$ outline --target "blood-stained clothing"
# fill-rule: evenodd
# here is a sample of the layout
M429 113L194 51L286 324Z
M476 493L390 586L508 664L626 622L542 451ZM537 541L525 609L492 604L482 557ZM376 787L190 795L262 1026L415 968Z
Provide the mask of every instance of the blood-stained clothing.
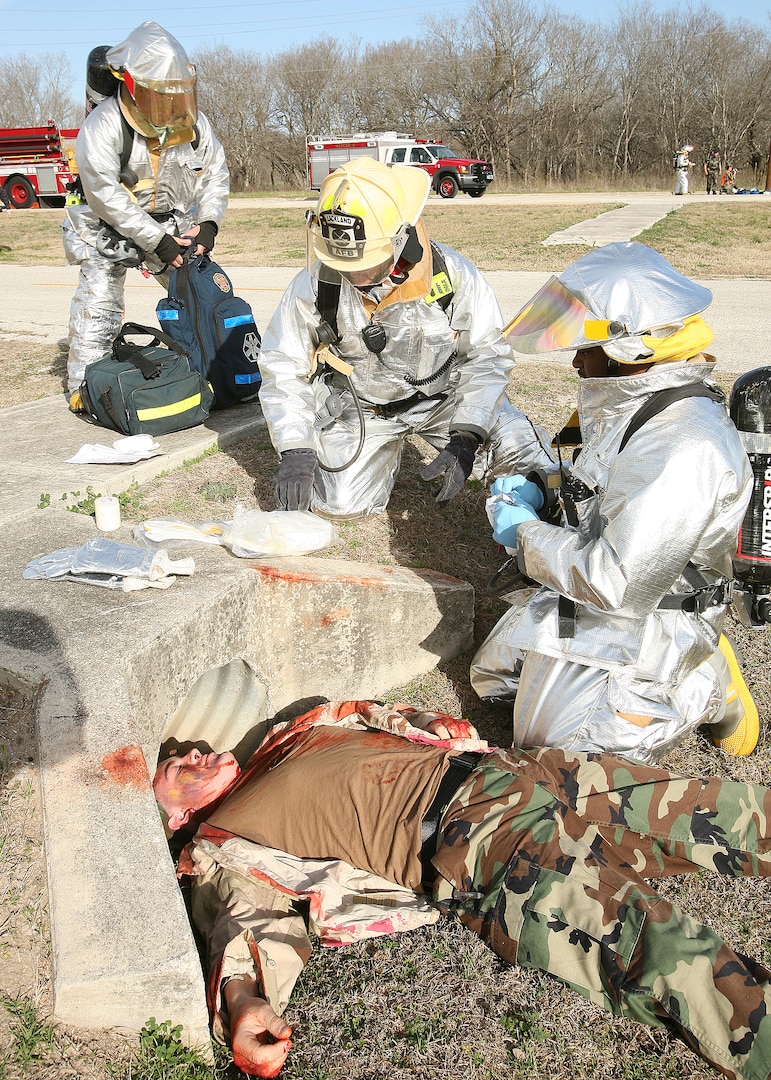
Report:
M578 388L578 408L583 444L574 463L566 465L562 493L572 496L565 527L538 521L527 522L516 532L518 569L543 587L509 594L510 606L471 661L471 682L479 697L515 700L513 743L519 746L558 746L575 750L604 750L648 761L656 760L699 724L714 721L723 701L718 672L708 661L715 652L729 599L727 587L739 530L753 486L748 459L724 405L704 397L689 397L673 403L646 422L619 453L620 443L633 416L656 392L699 384L710 376L715 361L704 358L683 363L660 364L632 377L581 379Z
M305 859L246 840L211 825L202 825L182 867L196 873L192 914L207 944L210 965L209 996L215 1034L220 1038L228 1032L220 988L231 975L255 974L271 1007L283 1013L294 984L311 951L306 922L295 902L309 900L309 924L325 944L340 944L433 922L439 910L455 913L505 960L549 972L613 1013L676 1030L687 1043L729 1077L764 1080L771 1071L771 970L733 952L718 936L662 899L644 879L705 869L731 876L771 876L771 790L717 779L697 780L609 755L544 751L496 750L487 753L450 800L439 827L432 905L421 893L338 860ZM291 748L310 725L339 724L355 735L359 761L367 727L374 725L373 758L388 729L396 736L420 741L435 763L432 788L456 750L483 748L477 740L439 742L420 730L428 715L352 701L312 713L274 735L256 752L251 784L267 771L287 776L299 761ZM326 774L317 784L306 784L296 807L297 822L323 814L334 828L337 787ZM400 824L388 815L388 784L379 784L378 821L365 812L362 826L382 833ZM369 836L369 850L390 851L389 844ZM416 786L425 795L426 769L416 771ZM419 822L414 820L413 851L422 844ZM364 787L354 784L340 789L345 797ZM303 742L309 759L313 739ZM405 805L404 791L394 805Z

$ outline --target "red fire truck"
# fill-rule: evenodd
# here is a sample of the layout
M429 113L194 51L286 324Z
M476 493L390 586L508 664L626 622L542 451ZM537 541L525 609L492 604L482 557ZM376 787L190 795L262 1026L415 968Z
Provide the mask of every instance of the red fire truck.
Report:
M361 133L338 137L310 137L306 140L308 184L312 190L318 190L324 178L347 161L363 156L370 156L388 164L395 163L420 167L430 175L433 190L445 199L454 198L460 189L475 198L481 197L493 179L493 167L489 162L464 157L433 140L414 138L410 135L393 132Z
M79 129L61 129L50 120L46 127L0 128L0 185L11 207L21 209L31 207L36 201L42 206L62 206L65 202L68 184L72 183L77 173L74 156L74 144Z

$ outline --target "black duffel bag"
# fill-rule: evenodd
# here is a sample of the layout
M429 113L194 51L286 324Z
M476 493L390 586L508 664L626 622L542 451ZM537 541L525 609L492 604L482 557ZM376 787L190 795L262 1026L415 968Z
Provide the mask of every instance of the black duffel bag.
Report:
M87 366L80 392L83 413L93 422L128 435L144 433L160 435L195 426L206 420L213 405L214 396L211 386L191 364L188 354L178 343L161 331L128 321L122 327L112 346L112 353ZM142 346L126 340L126 336L150 336L150 344Z

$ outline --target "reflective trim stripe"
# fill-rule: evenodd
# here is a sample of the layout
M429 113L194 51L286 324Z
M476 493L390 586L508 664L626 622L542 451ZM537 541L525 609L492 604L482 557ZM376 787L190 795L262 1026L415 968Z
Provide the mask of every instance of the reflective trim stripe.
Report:
M167 416L177 415L181 413L200 406L201 402L201 394L199 393L180 401L174 402L168 405L152 408L137 410L137 418L140 420L152 420Z
M244 314L224 319L223 324L226 329L245 324L254 324L254 318L253 314Z

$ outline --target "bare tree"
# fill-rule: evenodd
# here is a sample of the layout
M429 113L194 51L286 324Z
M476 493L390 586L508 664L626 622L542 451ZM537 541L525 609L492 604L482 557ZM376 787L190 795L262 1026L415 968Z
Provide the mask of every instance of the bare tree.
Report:
M432 88L436 82L435 73L432 69L433 52L426 50L425 43L410 39L364 48L355 73L356 85L356 127L366 131L397 130L425 137L433 135L434 113L431 106Z
M196 56L198 75L198 96L201 107L212 123L225 149L233 187L237 190L274 186L276 173L269 148L275 148L274 127L274 100L271 83L265 65L256 53L219 46ZM285 171L279 167L280 180L286 181Z
M611 134L610 163L612 172L625 178L633 171L638 171L649 163L650 158L659 159L658 148L650 155L651 124L649 115L650 95L650 45L649 36L653 13L649 0L641 1L621 11L612 25L609 37L613 44L608 61L608 75L615 92L614 101L609 109Z
M544 173L547 180L581 182L585 172L597 166L597 152L600 112L613 93L608 73L608 55L597 27L574 16L553 15L548 29L545 59L548 64L548 76L542 89L541 112L543 119L542 137Z
M72 71L65 54L44 53L34 57L21 53L11 59L0 59L0 126L14 127L25 126L42 126L51 120L63 127L73 126L81 121L84 111L84 105L74 101L69 90L72 80Z

